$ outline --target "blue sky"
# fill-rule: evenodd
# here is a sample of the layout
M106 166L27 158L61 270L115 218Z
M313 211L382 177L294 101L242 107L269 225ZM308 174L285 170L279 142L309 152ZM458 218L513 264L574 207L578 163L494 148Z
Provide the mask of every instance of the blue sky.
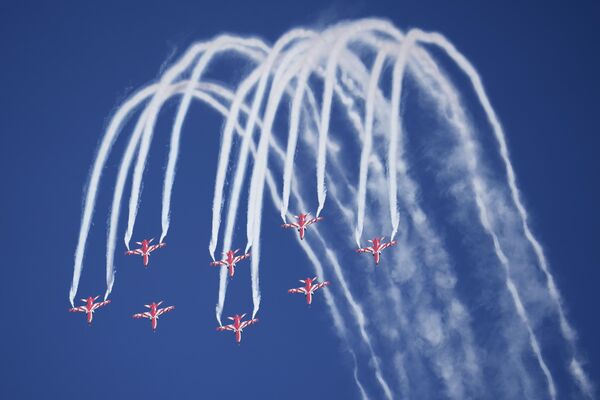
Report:
M308 309L300 298L287 296L286 289L313 272L289 232L278 231L279 215L271 206L265 207L264 231L276 262L260 271L264 297L260 323L246 331L242 346L235 346L231 335L215 333L214 303L217 297L217 273L207 266L211 200L221 121L215 114L192 113L184 129L184 148L178 169L169 247L152 258L150 270L144 272L138 259L118 259L117 279L110 306L98 313L91 329L82 317L67 313L72 262L81 215L82 193L98 143L111 113L131 92L156 78L164 61L180 54L194 41L210 38L222 32L259 36L271 43L293 26L322 27L341 19L374 16L386 18L402 29L414 27L441 32L475 64L506 131L510 152L534 230L544 246L564 300L569 319L579 334L579 350L595 383L600 376L600 325L597 320L598 232L600 224L596 122L599 60L596 38L600 14L598 5L585 1L569 7L562 2L504 3L408 1L372 2L218 2L209 6L187 1L174 6L162 1L92 4L32 2L0 5L0 48L3 54L0 103L0 163L6 188L0 198L3 287L0 296L5 308L0 336L0 395L4 398L125 398L188 398L247 395L251 398L300 398L309 387L317 398L359 398L352 376L353 363L335 333L322 296ZM112 183L104 180L89 244L79 297L103 293L105 229ZM144 197L159 199L162 183L157 177L163 169L167 137L157 134L144 184ZM129 319L146 303L163 299L178 308L160 321L158 333L152 334L146 322ZM142 204L134 238L160 235L160 202L151 199ZM245 264L230 286L228 301L251 312L249 270ZM120 158L110 158L104 175L114 177ZM159 124L159 129L168 130L173 106ZM200 136L186 133L196 130L216 134ZM559 383L570 378L558 375Z

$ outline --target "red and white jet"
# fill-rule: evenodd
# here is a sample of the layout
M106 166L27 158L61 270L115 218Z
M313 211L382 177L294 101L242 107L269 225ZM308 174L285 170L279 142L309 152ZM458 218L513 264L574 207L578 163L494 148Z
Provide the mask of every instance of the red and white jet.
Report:
M157 302L159 303L154 303L154 302L149 305L143 305L151 310L147 312L138 313L133 315L133 318L137 319L144 318L150 319L151 323L152 330L155 331L157 327L157 321L161 315L171 311L175 309L175 307L171 306L163 308L158 308L164 301Z
M305 284L303 287L295 288L288 290L288 293L301 293L305 295L307 304L311 305L313 295L315 291L330 284L331 282L327 281L320 283L313 283L317 281L317 277L307 278L299 281Z
M375 261L376 265L379 264L381 251L389 247L393 246L398 242L394 241L383 243L384 236L380 238L376 238L367 241L372 243L372 246L357 249L356 251L360 253L369 253L373 254Z
M86 299L81 299L81 301L86 302L85 306L76 307L69 309L69 312L83 312L87 314L87 320L88 324L91 324L93 319L93 314L97 309L106 305L110 303L110 300L103 301L96 303L94 302L101 296L97 296L93 298L91 296Z
M235 322L232 324L217 327L216 330L219 331L223 331L227 330L234 331L235 335L236 342L239 344L241 341L241 334L244 328L257 322L258 322L258 319L253 319L246 321L241 321L246 314L236 315L232 317L227 318Z
M283 228L293 228L297 229L300 235L300 239L303 240L305 233L305 229L310 225L317 222L321 221L324 217L318 217L310 219L310 213L305 214L300 214L297 216L295 216L298 222L294 223L281 224Z
M209 264L212 266L226 266L228 269L230 278L233 278L235 271L235 267L238 262L247 258L252 255L249 253L237 256L234 255L240 250L238 249L234 250L236 251L230 250L225 253L226 258L218 261L214 261Z
M166 243L160 243L153 245L149 245L154 239L149 240L144 240L141 242L135 242L142 247L141 248L125 252L126 255L141 255L143 258L144 267L148 267L150 253L158 249L166 246Z

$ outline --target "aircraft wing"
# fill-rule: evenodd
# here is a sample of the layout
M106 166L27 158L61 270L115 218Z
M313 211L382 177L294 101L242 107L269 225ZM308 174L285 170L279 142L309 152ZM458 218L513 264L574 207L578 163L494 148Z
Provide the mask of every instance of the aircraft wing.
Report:
M170 306L158 310L157 312L157 316L159 316L163 314L171 311L175 309L175 306Z
M80 307L76 307L69 309L69 312L87 312L87 310L85 306L78 306Z
M300 288L296 288L290 289L289 288L288 293L299 293L306 294L306 292L305 288L301 287Z
M226 266L227 264L227 262L220 260L218 261L214 261L209 263L209 265L214 266Z
M299 225L295 223L288 223L280 225L284 228L294 228L298 229L299 227Z
M166 243L161 243L157 244L149 246L148 251L149 252L151 252L159 248L165 247L166 245Z
M110 303L110 300L106 300L98 303L93 304L92 309L93 310L95 310L104 306Z
M227 330L234 331L236 330L234 326L230 324L231 325L226 325L217 327L216 330L219 331L223 331Z
M249 253L246 254L238 256L235 257L233 262L234 264L240 261L249 257L250 257L251 254Z
M382 250L392 246L396 244L396 241L390 241L392 242L384 243L385 244L381 245L380 250Z
M129 251L126 251L125 255L142 255L143 253L141 249L137 249Z
M320 221L324 218L322 217L317 217L315 218L314 218L310 220L305 223L305 226L307 226Z
M258 322L258 319L251 319L253 320L243 321L240 325L240 329L244 329L244 328L257 322Z
M375 250L371 247L366 247L364 248L360 248L355 250L359 253L373 253L374 251Z
M138 313L133 315L132 317L136 319L142 318L146 318L150 319L151 318L151 314L148 312L141 312L143 313Z
M313 286L313 291L315 291L330 284L330 282L328 281L324 281L326 282L319 283Z

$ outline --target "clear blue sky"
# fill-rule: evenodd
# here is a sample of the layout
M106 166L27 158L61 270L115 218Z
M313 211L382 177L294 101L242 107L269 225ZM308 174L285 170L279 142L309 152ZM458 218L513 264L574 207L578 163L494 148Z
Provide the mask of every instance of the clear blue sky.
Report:
M215 334L216 273L206 266L211 197L219 135L209 135L203 144L197 135L186 135L186 148L200 150L182 155L177 176L174 217L181 227L172 226L168 249L151 260L151 271L142 271L139 260L121 260L111 306L97 313L93 327L87 328L83 317L67 313L73 256L81 215L82 193L98 143L111 112L130 92L155 78L166 59L185 50L191 43L223 33L254 34L272 42L293 26L319 26L342 19L375 16L387 18L403 29L414 27L442 32L476 65L507 133L512 158L536 233L544 244L572 323L579 332L580 352L589 362L587 370L596 384L600 377L600 325L598 318L600 263L600 189L598 185L600 138L597 125L600 60L599 44L600 8L596 2L416 1L263 1L174 2L149 0L89 2L3 2L0 6L0 167L3 184L0 199L0 229L3 314L0 324L0 397L7 399L73 398L231 398L248 393L249 398L303 398L308 386L317 398L358 398L349 359L343 354L321 296L308 311L300 298L290 299L284 291L311 271L301 260L294 265L273 265L260 276L269 305L261 309L262 322L246 331L242 346L235 346L231 335ZM98 204L79 297L103 293L105 228L110 195L108 184ZM148 302L162 299L178 308L160 321L158 333L151 334L147 321L131 321L130 316ZM142 209L136 232L159 235L158 202L150 202ZM246 265L230 291L232 302L249 298L249 273ZM194 118L188 126L217 132L222 122L213 115L207 127ZM144 195L160 194L160 180L145 179ZM148 165L156 174L161 170L165 155L158 154ZM284 235L273 235L272 246L290 246ZM119 158L112 158L104 172L115 174ZM278 226L275 212L264 222ZM164 149L167 142L162 136L155 148Z

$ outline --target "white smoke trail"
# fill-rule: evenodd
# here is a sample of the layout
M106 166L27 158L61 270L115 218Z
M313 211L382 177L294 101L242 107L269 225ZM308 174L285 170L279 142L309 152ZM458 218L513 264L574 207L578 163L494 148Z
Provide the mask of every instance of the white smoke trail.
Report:
M398 141L401 136L401 131L402 127L399 118L401 112L400 107L400 102L402 91L402 83L408 55L410 52L414 42L414 36L413 31L409 31L400 46L393 70L391 103L390 122L390 134L388 154L388 178L390 215L392 223L392 231L390 240L394 240L399 224L399 213L397 207L397 161L398 157L397 152Z
M169 229L170 204L182 126L192 99L202 100L227 117L219 159L213 204L212 238L209 247L213 260L219 234L224 186L235 132L243 138L229 205L223 243L225 251L230 246L249 153L255 158L249 186L247 225L247 248L253 247L251 275L255 315L260 304L258 273L264 185L266 180L271 198L285 221L291 194L300 207L305 206L295 185L294 157L300 130L306 139L306 130L300 129L300 118L308 117L316 128L310 140L319 142L316 148L318 215L322 212L326 196L325 175L327 171L331 193L345 183L353 194L355 184L347 179L347 171L338 172L334 156L327 154L336 148L328 139L334 92L347 112L362 145L358 192L356 217L349 208L343 214L351 219L343 223L350 226L355 221L354 239L359 243L363 230L381 229L379 223L388 223L382 215L374 218L364 228L367 196L387 197L392 226L392 238L397 234L400 216L398 202L406 209L426 252L431 252L436 240L429 238L431 233L411 186L403 157L401 112L402 82L407 65L413 73L432 63L428 72L439 85L435 87L419 81L427 90L442 92L450 105L452 117L447 119L459 134L460 148L468 154L469 178L481 224L493 243L496 256L502 265L507 289L529 338L529 344L546 379L550 397L556 397L556 388L530 321L508 258L502 243L502 230L495 225L495 216L477 160L476 144L471 138L470 125L463 112L457 93L424 50L413 45L413 41L434 44L442 48L469 77L493 128L506 169L508 185L526 237L546 278L546 287L558 310L561 331L574 355L569 366L572 375L583 392L590 396L592 388L576 356L575 333L569 325L562 309L560 297L541 247L531 232L506 147L504 134L474 69L441 35L412 31L405 37L388 23L378 20L365 20L336 26L317 35L304 31L316 40L307 43L303 41L288 49L280 41L271 49L259 41L251 39L237 49L246 58L261 64L237 86L235 95L218 85L202 84L202 73L217 53L230 51L214 43L229 43L222 37L194 47L164 75L160 82L143 90L144 96L137 94L117 111L103 139L92 171L83 214L70 297L73 304L81 273L84 252L102 169L113 143L128 116L152 96L150 102L141 112L122 160L114 193L108 233L107 256L107 297L114 282L114 253L121 201L127 177L136 151L138 155L129 204L129 217L125 241L128 246L136 216L143 174L157 116L164 103L174 95L183 95L172 131L169 157L163 190L161 241ZM365 317L377 296L368 292L366 303L361 304L351 289L337 258L317 228L312 236L321 243L325 257L341 283L339 287L359 328L359 337L367 347L377 382L387 398L393 398L393 393L382 372L384 367L375 351L371 328L367 329ZM469 367L448 368L459 360L460 349L443 342L442 346L421 357L432 359L432 365L448 387L449 396L456 398L464 397L461 381L467 378L461 374ZM292 93L287 147L285 153L279 148L271 132L284 92ZM378 82L387 56L382 46L393 48L395 58L390 105L379 90ZM349 48L350 44L365 44L370 36L380 42L370 47L378 54L367 75L362 72L362 62ZM410 285L425 291L418 299L427 300L429 296L438 296L444 313L448 313L456 298L452 290L438 292L438 288L417 282ZM438 320L442 328L459 333L466 360L472 348L468 327L459 327L460 319ZM283 165L283 192L280 200L268 161L271 147ZM377 151L373 153L375 138L385 137L386 121L390 123L386 176ZM322 76L324 86L320 116L314 112L316 105L309 80L313 71ZM343 95L336 78L338 71L348 83L360 75L360 88L350 96ZM327 291L325 296L339 333L346 328L331 295ZM226 271L222 270L217 311L219 323L226 292ZM412 310L403 310L399 301L393 311L403 316L408 312L418 315L429 308L412 303ZM364 102L365 120L363 125L359 114L349 110L355 101ZM258 117L270 76L273 80L262 120ZM313 265L323 273L322 260L311 248ZM252 139L256 124L262 130L257 147ZM392 296L400 295L391 278L387 283ZM241 129L238 117L239 112L246 114L246 127ZM252 107L245 106L246 97L254 89ZM354 377L364 399L366 394L355 373ZM327 53L319 49L318 42L328 43ZM396 334L404 333L405 327L394 327ZM342 208L341 200L334 195L335 203ZM372 317L378 324L380 316L375 313ZM304 107L305 98L312 109ZM333 167L327 167L328 156ZM303 249L309 245L299 241ZM225 100L222 104L213 95ZM327 66L323 73L321 61ZM369 285L376 282L368 277ZM421 279L431 273L420 274Z
M125 242L128 249L135 222L141 187L141 180L150 142L144 140L150 140L153 129L148 130L148 124L154 124L156 120L156 114L152 119L151 114L159 112L162 105L171 95L173 88L164 79L156 87L153 99L136 126L119 169L117 183L114 194L110 221L108 230L106 271L107 289L105 293L105 300L110 294L114 284L114 254L116 242L115 238L123 190L130 167L135 149L139 146L139 152L131 191L128 226L125 236ZM244 47L244 45L260 47L260 43L253 39L243 40L234 40L230 37L226 36L216 39L221 42L220 51L234 50L250 56L255 56L255 52ZM187 68L186 62L191 62L194 58L190 53L208 49L207 53L201 59L199 64L202 68L195 70L199 75L210 59L213 47L206 45L192 48L182 60L169 70L175 77ZM175 162L171 164L172 170L167 169L166 181L170 175L171 183L166 202L170 203L170 192L174 175ZM171 146L170 159L177 159L179 137L177 137L177 146L175 153ZM138 144L141 134L141 144ZM147 147L143 149L145 142ZM165 75L169 75L168 71Z
M241 189L241 182L243 182L243 174L236 175L229 202L229 206L226 226L224 236L223 248L226 249L230 248L233 235L233 231L235 223L235 218L237 211L237 204ZM238 122L232 118L232 110L236 103L241 104L246 94L261 76L262 71L259 69L254 71L240 86L240 90L236 93L228 116L228 120L225 129L228 129L229 126L233 127L235 123L230 121ZM225 269L220 272L218 299L216 307L216 316L217 320L221 325L221 318L225 297L227 285L227 275ZM254 145L250 135L243 135L242 144L238 161L238 170L243 165L245 170L245 165L247 161L248 153L246 149ZM220 216L218 216L218 223L212 225L217 231L213 230L213 234L218 236L218 227L220 224ZM210 250L212 252L218 243L216 239L211 239ZM213 206L213 224L215 221L215 214L216 210ZM221 203L218 204L219 214L221 209ZM235 213L232 209L234 203L236 207ZM216 197L217 189L215 189L215 199Z
M106 300L112 291L115 279L114 262L116 239L121 202L126 181L135 152L139 145L144 126L148 116L148 110L144 110L138 120L128 143L127 147L120 165L114 191L107 236L106 263L106 281L107 287L104 298Z
M76 295L83 267L83 261L85 248L97 197L98 188L103 168L112 147L122 127L122 125L127 118L146 97L156 89L148 87L137 92L118 109L111 121L102 141L93 165L89 180L87 193L85 199L83 210L80 230L75 254L73 278L69 294L69 301L74 308L74 299Z
M580 363L577 359L573 358L569 366L570 372L575 378L578 384L582 390L585 395L589 398L594 398L594 389L590 381L582 367Z
M319 128L319 137L317 167L317 187L318 207L316 215L319 216L324 206L326 195L325 177L326 161L327 137L328 137L331 109L335 78L339 56L345 48L349 40L354 36L366 31L381 29L383 23L379 20L363 20L352 25L340 33L336 39L335 44L328 58L324 82L320 123Z
M255 120L258 113L271 69L278 55L283 48L293 41L313 34L303 30L293 30L287 34L278 41L261 68L263 68L252 106L252 111L246 124L247 126L246 130L250 136L254 129ZM214 250L216 249L221 216L221 203L226 169L228 162L231 145L231 126L226 124L224 131L224 145L226 145L227 151L220 154L219 159L219 166L215 188L215 195L213 203L213 225L211 241L208 248L214 260ZM255 84L255 79L247 79L240 85L240 89L232 106L231 114L226 121L229 124L236 119L240 103L245 99L247 93ZM245 172L247 153L247 144L249 139L245 139L242 146L241 155L243 168L240 170ZM244 174L240 172L241 180Z
M264 185L264 181L267 171L268 155L267 151L270 140L272 126L282 97L288 86L290 80L297 74L298 70L302 67L302 63L297 63L285 70L280 67L275 75L271 89L269 94L258 147L257 157L252 174L248 199L247 238L246 252L252 245L254 254L251 261L251 271L254 309L253 310L253 317L258 312L260 304L260 293L258 281L258 268L260 260L260 238ZM297 52L305 50L301 47ZM296 57L290 57L291 60ZM297 55L292 52L293 56Z
M345 337L346 326L342 321L341 315L331 294L327 290L324 294L327 303L334 319L334 324L342 337ZM298 241L315 267L316 273L319 277L325 276L323 267L319 259L310 247L297 238ZM270 189L271 199L277 208L281 203L281 199L278 198L275 183L269 171L267 173L267 183ZM355 381L364 399L368 398L366 392L357 375L357 367L355 353L351 350L349 350L355 362L354 377ZM213 107L224 115L226 115L226 109L221 105L207 101ZM283 159L283 153L274 142L273 144L275 152L279 157ZM222 89L219 94L231 101L233 96ZM368 344L371 349L373 360L377 360L365 330L365 336ZM253 142L250 143L250 152L256 157L257 152ZM240 126L235 126L240 136L245 135ZM363 315L356 318L359 324L365 320ZM377 371L381 380L389 390L389 388L381 376L381 371ZM298 189L294 186L294 195L299 198ZM242 107L242 111L249 115L248 109ZM324 246L325 242L321 237L319 233L318 236ZM202 93L195 92L194 96L198 97ZM257 121L260 127L263 125L261 121ZM344 293L351 296L350 291ZM351 297L349 301L356 302Z
M504 131L486 93L478 73L469 61L445 38L441 35L436 33L422 34L420 40L435 44L444 50L457 64L463 70L470 80L485 111L488 119L493 128L494 134L499 146L499 150L506 168L507 178L512 198L521 218L522 226L524 233L534 250L541 268L546 277L548 290L556 304L562 332L565 338L573 341L576 335L566 319L562 306L562 302L552 274L549 269L542 247L532 233L528 223L528 215L522 203L520 192L516 183L516 178L508 152Z
M447 255L440 247L439 241L430 228L425 215L416 201L416 189L406 170L406 166L402 156L404 150L402 146L403 141L399 131L394 135L400 149L399 155L394 160L394 171L397 165L401 173L402 191L405 205L420 237L419 241L424 244L427 251L431 256L435 253L435 257L429 257L439 265L438 271L449 277L448 267L440 268L447 264ZM470 377L468 382L472 382L473 378L478 379L479 374L477 366L476 356L474 356L472 345L472 336L469 329L451 325L450 329L459 329L461 336L465 342L464 358L466 362L465 368ZM407 55L414 41L413 33L409 32L405 39L398 48L398 62L406 63ZM450 393L456 393L458 398L463 398L457 385L457 379L451 373L446 380ZM447 300L450 315L455 314L455 306L463 308L457 300L452 295ZM395 107L388 107L380 102L375 109L382 111L386 118L390 113L389 108L393 110L398 108L398 102ZM401 77L404 66L396 70L395 78ZM379 182L375 181L373 187L384 187ZM374 169L383 171L382 165ZM388 159L388 165L392 165L392 161ZM359 96L361 91L355 91ZM461 324L460 320L455 323ZM349 197L354 198L354 194ZM442 374L447 375L447 371Z
M327 256L330 261L333 260L337 279L342 283L344 296L348 301L352 308L355 319L360 328L361 336L363 340L367 345L371 354L371 360L374 365L376 373L376 377L387 398L393 398L391 390L383 377L377 356L376 356L370 339L366 329L366 320L363 312L350 291L338 262L333 254L327 250ZM308 255L315 266L320 265L320 263L310 247L298 238L296 238ZM272 113L269 113L269 106L264 119L272 124L272 120L276 106L279 102L279 98L283 89L275 98L275 102L271 103L271 95L269 104L274 104ZM294 194L298 199L300 209L305 209L305 206L298 194ZM326 242L317 231L317 236L325 248ZM270 133L267 124L263 124L262 131ZM323 272L321 267L317 267L317 274L321 276ZM277 77L273 81L278 82ZM294 192L297 191L294 184ZM281 88L286 88L282 84ZM253 209L249 205L249 210ZM255 220L260 221L260 217ZM258 261L258 256L254 258ZM356 383L361 387L359 382ZM259 204L263 201L259 201Z
M294 162L294 158L297 145L299 124L300 121L301 107L307 85L307 81L318 53L314 50L304 57L304 64L296 82L296 89L293 96L290 114L288 138L285 161L284 169L282 201L282 206L280 210L280 215L283 221L286 222L286 216L288 212L291 183Z
M337 278L343 283L344 292L344 296L352 306L356 320L361 330L361 335L369 348L371 353L372 360L375 366L377 379L385 392L387 398L392 398L391 390L382 375L382 372L369 337L366 330L366 320L363 312L353 296L346 283L346 280L336 259L335 261ZM296 238L315 266L317 275L323 278L324 272L321 263L311 248L305 243ZM334 316L339 331L343 333L345 328L341 321L341 317L329 292L325 292L326 299ZM271 189L270 191L272 199L276 207L280 207L281 201L277 196L274 182L270 176L270 172L267 171L267 182ZM298 190L294 184L294 196L297 197L301 208L305 208L299 196ZM355 380L364 397L368 397L356 375L355 374ZM317 231L317 237L323 246L326 247L326 242ZM258 153L255 149L252 141L250 147L251 152L257 157ZM275 145L276 153L283 159L283 152ZM329 251L327 255L330 260L336 258ZM264 128L266 124L258 122Z
M360 121L360 116L354 113L349 112L348 116L355 126L355 130L359 133L361 132L362 123ZM344 95L337 85L335 85L334 88L337 94L345 105L351 104L352 100ZM344 276L337 276L340 278L345 281ZM360 320L360 317L357 317L357 320ZM342 208L344 206L338 205ZM333 198L335 199L337 204L337 199ZM350 223L352 221L347 221ZM403 391L406 392L406 389ZM331 187L335 187L335 185ZM345 214L348 215L348 213ZM309 98L310 100L310 95ZM370 343L369 346L370 348Z
M371 361L374 365L376 370L376 377L387 397L391 396L391 390L382 375L381 370L370 339L366 331L364 314L352 295L347 285L346 280L342 273L337 261L333 263L336 267L336 277L342 282L342 286L344 289L343 293L352 308L355 320L361 329L361 337L369 349L371 354ZM350 120L354 122L356 131L360 133L362 125L360 121L360 117L355 114L351 113L349 115ZM335 83L334 88L336 93L342 100L349 101L340 89ZM320 239L322 244L326 247L324 239L321 236L317 231L316 235ZM305 247L311 248L307 246L297 238L298 241ZM304 208L304 204L300 201L300 208ZM333 257L333 256L328 250L328 257ZM318 119L314 118L315 122Z
M142 138L140 146L132 183L131 195L129 203L129 215L127 229L124 240L128 250L136 218L142 179L143 174L153 132L153 128L164 97L164 92L169 85L181 74L186 70L200 52L204 51L211 43L201 43L194 46L184 54L182 58L165 72L159 84L159 86L148 107L149 111L149 119L144 126L144 134Z
M236 93L234 100L231 104L226 123L222 136L223 138L218 160L218 165L213 202L212 227L211 239L209 245L209 252L213 260L215 259L214 254L218 241L218 236L221 220L221 215L224 187L226 174L232 143L234 126L237 121L237 116L241 105L246 95L255 84L261 74L261 70L256 70L240 84ZM250 138L246 139L246 135L244 135L238 165L245 165L247 161L247 151L242 150L249 145ZM236 177L236 182L233 187L234 195L238 186ZM224 248L230 247L229 243L225 240ZM231 236L226 228L225 238ZM220 287L219 293L223 292ZM242 180L243 176L239 179Z
M257 158L254 165L250 187L248 203L247 243L246 251L252 246L254 238L253 231L255 224L255 211L256 195L262 196L262 185L264 181L258 178L266 175L267 153L270 138L271 128L280 99L287 87L289 80L294 77L298 66L287 68L288 63L292 61L297 54L305 50L305 46L297 46L286 55L286 61L280 65L275 74L267 102L267 110L264 117L258 149ZM268 76L272 65L284 46L293 40L309 37L313 34L305 31L293 31L277 42L269 56L267 63L267 71L263 73L255 97L252 112L249 118L246 134L251 135L258 112L258 107L262 101Z
M500 246L497 236L492 227L489 220L487 207L483 199L483 192L482 181L476 170L477 166L476 156L474 153L475 146L468 137L469 133L469 128L465 122L454 120L461 138L465 143L464 147L470 154L468 165L469 170L472 175L471 184L475 196L475 200L479 211L480 221L486 232L493 240L495 252L505 271L506 280L505 283L510 294L518 314L527 330L529 337L530 346L546 378L549 394L553 399L556 395L556 391L553 378L543 358L539 344L533 331L526 312L517 289L510 275L510 269L508 261ZM446 95L455 114L460 114L461 107L456 96L438 70L435 77L443 88ZM414 30L415 39L419 41L422 39L422 32Z
M120 206L125 185L135 151L138 147L149 110L145 109L137 122L127 147L120 165L114 192L107 237L107 249L106 253L107 265L106 269L107 289L105 293L105 299L107 299L112 290L114 283L114 258L116 242L116 236L120 211ZM189 86L193 87L195 91L191 93L197 98L203 99L201 94L196 91L207 88L214 90L214 85L199 84L192 82L182 82L167 87L163 90L165 94L159 107L173 95L185 90L189 90ZM151 85L145 92L145 98L141 99L140 103L152 95L152 90L156 91L159 85Z
M190 79L190 83L178 109L172 130L169 155L165 175L163 190L162 217L162 230L160 242L166 237L170 223L170 203L175 174L175 169L178 156L180 139L182 126L191 101L193 83L199 81L203 72L216 53L221 52L226 52L230 50L236 50L243 54L249 55L251 59L253 52L247 50L255 47L264 49L264 44L254 39L242 39L225 36L218 38L208 47L200 60L195 66Z
M243 137L230 198L224 237L224 248L228 249L231 245L237 210L246 168L249 145L251 142L252 131L248 131ZM241 89L236 94L235 101L241 102L245 96L245 93L253 87L262 73L262 68L271 67L267 64L263 64L258 68L240 85ZM260 303L260 295L258 289L258 267L254 260L259 260L260 249L253 248L253 253L251 269L253 287L253 298L256 311L256 305ZM218 302L216 308L216 317L218 322L221 323L221 318L225 297L227 285L227 278L226 271L222 271L220 276ZM286 69L288 64L294 60L294 56L299 52L303 51L304 46L299 46L289 52L277 70L280 75ZM288 36L285 41L280 41L282 47L295 38L294 36ZM297 31L298 38L307 34L304 31ZM211 246L217 244L216 240L211 240ZM216 233L218 236L218 227L220 222L216 224ZM251 216L247 216L249 222ZM256 101L262 100L257 97Z
M446 364L440 372L447 384L450 393L457 393L452 397L461 398L465 397L460 395L461 391L453 372L449 372L454 369L451 369ZM359 134L361 130L360 116L351 113L349 116L350 121L354 122L355 129ZM420 232L425 225L426 227L425 221L422 216L420 218L418 213L423 214L416 209L413 219L421 222L416 226ZM470 363L465 367L469 370L473 364L472 349L471 351L469 346L465 351L467 359ZM421 235L422 239L425 241L431 240L431 232L426 232ZM461 336L465 336L465 340L470 344L470 333L461 331ZM344 208L338 201L337 197L334 195L334 199L340 208ZM332 184L331 189L335 188L335 182L338 178L336 177ZM468 371L472 374L477 375L476 369L475 371ZM431 247L437 248L440 244L435 244ZM352 102L348 100L343 103L348 104ZM377 109L384 108L379 105L378 104ZM355 198L356 196L352 194L351 198ZM348 212L343 213L348 216ZM455 302L452 304L456 304L456 300ZM350 219L348 222L351 223Z
M236 174L229 201L229 206L223 244L224 249L230 248L235 224L235 220L244 174L241 170L246 168L248 153L251 144L254 145L250 135L243 135L241 148L238 159ZM243 99L249 90L255 85L262 73L262 69L256 69L240 86L240 88L235 95L231 108L238 104L236 111L236 116ZM217 320L221 325L221 318L227 286L227 275L225 269L220 272L218 299L216 307L216 316ZM237 120L232 118L233 114L230 108L225 129L232 128ZM214 229L216 225L216 230L213 229L213 235L218 236L218 231L220 223L220 216L215 218L215 207L213 207L213 223L218 219L217 225L213 224ZM216 236L213 242L211 238L210 250L213 251L217 244ZM221 203L218 204L219 214L221 209ZM217 189L215 189L215 199L217 193ZM223 188L218 189L222 192ZM227 140L233 140L228 138Z
M549 382L549 390L551 394L555 393L553 382L548 370L541 356L541 352L539 350L539 345L537 345L537 340L535 340L535 337L529 326L528 321L525 316L525 322L529 330L530 335L532 338L532 348L537 357L544 372ZM516 304L522 304L518 298L518 293L516 292L516 288L512 285L515 291L511 291ZM416 32L411 34L414 35L419 32ZM522 318L525 314L521 314ZM408 36L411 36L410 32ZM524 308L520 308L524 311ZM399 95L397 98L399 99ZM510 283L512 284L512 280Z
M491 237L493 241L495 251L498 258L505 269L506 279L506 285L512 297L518 314L525 326L529 335L530 344L540 366L547 380L549 394L552 399L556 399L556 390L553 378L543 358L539 344L530 324L528 316L522 302L518 291L510 275L510 271L509 262L501 247L498 239L489 221L488 212L480 193L486 192L481 182L478 178L474 178L472 183L474 190L476 203L478 207L480 215L480 220L486 231Z
M338 58L350 39L362 31L367 30L371 27L370 21L357 24L359 26L353 29L347 28L341 32L339 37L337 38L328 58L325 75L319 130L318 152L317 163L317 186L318 208L316 214L318 218L324 206L326 195L325 177L326 159L327 139L329 131L329 125L334 86L337 69Z
M354 365L353 372L353 376L356 384L359 389L361 396L362 400L368 400L369 398L365 390L365 389L358 378L358 366L356 357L355 353L351 350L350 349L350 353L353 359Z
M360 335L369 350L371 362L375 371L376 378L387 399L394 399L389 385L383 376L383 374L379 359L376 355L370 336L367 331L366 327L367 323L366 318L361 306L357 302L348 286L340 265L335 255L328 249L327 242L321 234L316 225L313 232L315 237L323 247L328 261L333 265L336 278L340 282L343 296L351 307L352 314L359 328ZM317 276L321 278L325 275L320 258L314 252L310 245L295 235L296 240L300 245L307 255L315 268ZM299 194L294 193L299 206L302 210L306 207ZM325 291L325 297L328 302L332 301L330 293ZM296 185L292 183L293 191L297 192ZM341 327L341 331L348 329L345 327Z
M355 233L355 240L358 247L361 247L361 238L363 230L367 192L366 188L367 184L369 165L369 161L371 154L373 135L373 125L375 96L379 80L387 54L387 49L383 49L378 52L372 68L368 89L366 104L366 112L364 132L364 138L360 161L359 183L358 196L358 206L357 219ZM394 191L394 198L396 195L396 191Z
M160 105L164 102L165 92L170 84L188 68L197 56L204 52L210 53L208 57L202 57L200 64L208 63L212 57L214 46L214 42L220 42L222 45L219 50L223 51L234 50L247 53L245 46L260 48L264 48L265 44L256 39L247 39L228 36L224 35L213 41L198 44L192 47L182 58L165 72L159 84L159 87L149 105L148 121L146 122L134 171L131 194L129 204L129 212L127 229L124 240L128 250L136 219L140 196L142 179L157 117L160 110ZM171 148L172 152L169 156L175 160L177 152ZM173 172L168 175L173 175L175 165L172 161L172 166ZM198 72L201 75L203 68Z
M513 201L521 219L522 228L527 239L533 248L541 268L545 275L547 288L556 306L562 334L570 344L572 352L575 352L575 333L568 323L562 305L561 298L549 268L541 246L530 230L528 223L528 215L522 203L520 193L517 187L515 173L508 152L504 131L486 93L478 73L469 61L442 35L435 33L426 33L415 29L420 41L437 45L465 72L474 88L480 103L483 107L489 121L493 128L494 134L499 146L499 150L506 170L508 183ZM581 368L581 374L575 375L576 383L585 382L579 387L584 393L592 386ZM574 356L573 361L579 364Z

